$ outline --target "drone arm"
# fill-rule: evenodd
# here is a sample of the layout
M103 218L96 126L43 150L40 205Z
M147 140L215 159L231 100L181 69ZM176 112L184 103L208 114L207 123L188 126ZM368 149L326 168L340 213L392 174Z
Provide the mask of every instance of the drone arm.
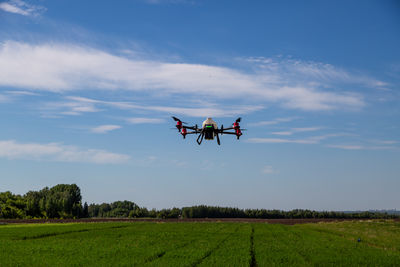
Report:
M182 128L191 129L189 130L194 130L197 129L193 126L187 126L183 125Z
M227 127L229 128L223 128L222 132L223 131L228 130L233 130L235 128L231 127ZM220 131L221 131L221 130L220 129Z

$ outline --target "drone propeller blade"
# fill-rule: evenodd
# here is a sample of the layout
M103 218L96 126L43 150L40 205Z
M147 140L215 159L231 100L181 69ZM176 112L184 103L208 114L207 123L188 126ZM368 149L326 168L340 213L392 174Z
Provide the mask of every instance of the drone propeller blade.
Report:
M175 120L173 121L179 121L181 120L173 116L171 117Z
M220 145L220 141L218 133L216 135L218 145Z
M183 124L187 124L187 123L180 120L179 118L173 116L171 117L175 120L173 121L182 122Z

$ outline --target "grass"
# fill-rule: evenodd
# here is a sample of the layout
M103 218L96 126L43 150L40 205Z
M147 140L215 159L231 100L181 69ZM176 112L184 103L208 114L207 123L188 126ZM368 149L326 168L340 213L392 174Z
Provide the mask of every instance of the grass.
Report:
M0 225L0 266L55 266L76 265L103 266L107 265L130 266L294 266L400 266L400 223L389 221L364 221L362 222L344 222L309 224L289 226L276 224L224 223L159 223L141 222L48 224L18 225ZM360 238L361 242L356 241Z

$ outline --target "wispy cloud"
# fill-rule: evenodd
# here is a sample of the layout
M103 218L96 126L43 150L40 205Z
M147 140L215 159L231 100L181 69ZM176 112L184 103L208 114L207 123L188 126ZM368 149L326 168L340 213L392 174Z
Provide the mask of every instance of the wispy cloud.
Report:
M96 107L95 103L93 103L86 101L66 101L62 102L50 102L42 104L41 104L39 108L44 115L46 116L51 115L49 116L60 115L70 115L75 116L80 115L86 113L100 112L102 110Z
M133 118L127 118L126 121L131 124L157 124L165 122L165 120L164 119L154 118L150 118L137 117Z
M66 162L84 162L100 164L113 164L126 162L131 158L128 155L109 152L104 150L92 149L83 149L73 146L67 146L57 143L49 143L45 144L33 143L18 143L12 140L7 140L3 141L0 141L0 157L11 159L38 160Z
M277 118L273 120L266 121L262 121L255 123L249 123L250 126L260 126L275 125L284 122L289 122L294 120L298 118L294 117L289 117L287 118Z
M25 16L37 16L41 14L46 11L46 8L40 6L29 4L23 1L19 0L10 0L12 1L4 2L0 3L0 9L6 12L17 14Z
M4 92L11 95L24 96L36 96L40 94L33 92L29 91L25 91L15 90L13 91L6 91Z
M40 109L49 113L54 113L66 115L79 115L85 112L96 112L101 111L106 107L111 107L123 110L135 110L170 114L181 115L196 117L214 116L215 117L227 117L246 114L263 109L263 106L259 105L255 105L249 106L245 105L227 106L218 105L217 107L211 104L205 105L198 107L193 106L189 107L164 106L154 105L145 105L129 102L107 101L75 96L66 97L67 101L61 102L52 102L41 106ZM161 121L156 121L152 121L158 123Z
M340 86L336 86L334 90L327 90L321 79L339 80L337 74L327 75L318 75L312 71L303 71L302 76L308 76L306 80L297 80L297 75L302 66L307 64L300 61L296 61L293 77L288 76L280 64L286 65L286 62L272 62L270 67L260 67L254 72L245 72L231 68L207 65L180 63L175 63L118 56L101 50L81 46L66 44L32 44L10 41L6 41L0 47L0 86L8 86L57 92L72 90L85 90L90 89L139 91L147 94L178 95L184 95L190 98L211 97L215 99L235 99L252 101L261 104L265 102L274 102L291 109L312 110L328 110L341 108L356 109L362 108L365 104L362 96L357 93L340 90ZM345 73L346 79L341 79L342 83L364 83L363 79ZM325 73L329 72L331 68L326 68Z
M247 142L254 143L270 143L281 144L285 143L306 144L318 144L323 140L330 138L350 135L348 134L337 133L333 134L328 134L316 136L314 136L302 139L295 139L275 138L251 138L247 139Z
M372 141L378 144L389 145L391 145L399 143L399 141L393 140L376 140Z
M376 145L366 144L362 145L358 144L336 144L334 145L327 145L327 147L340 149L347 150L394 150L399 149L399 147L391 145Z
M272 174L277 172L271 165L267 165L263 167L261 171L263 174Z
M272 132L271 134L276 135L283 135L287 136L292 135L295 133L306 132L317 131L323 128L321 127L305 127L301 128L292 128L291 130L287 131Z
M96 133L107 133L107 132L122 128L121 126L117 125L102 125L95 127L91 129L91 132Z
M0 95L0 103L7 103L14 102L15 99L20 97L29 96L35 96L40 94L28 91L21 91L15 90L17 91L5 91L1 94Z
M351 73L345 70L326 63L310 61L303 61L290 58L281 58L249 57L251 58L241 59L255 64L266 73L280 73L283 75L271 77L275 77L275 81L279 82L281 78L285 78L289 83L295 80L301 83L307 83L317 85L331 85L339 83L362 84L366 86L380 89L388 86L388 83L376 79L359 73Z
M274 138L249 138L247 141L251 143L288 143L307 144L314 144L318 143L318 140L308 139L296 139L290 140L292 139Z
M358 145L327 145L327 147L343 149L348 150L360 150L365 148L364 146Z

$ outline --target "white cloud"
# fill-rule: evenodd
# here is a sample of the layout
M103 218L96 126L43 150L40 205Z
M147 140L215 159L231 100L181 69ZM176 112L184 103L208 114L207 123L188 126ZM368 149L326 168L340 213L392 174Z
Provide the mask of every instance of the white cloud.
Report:
M292 128L291 130L287 131L272 132L271 134L276 135L283 135L287 136L291 135L295 133L304 132L316 131L322 129L322 127L304 127L302 128Z
M278 138L249 138L247 141L251 143L288 143L307 144L314 144L318 143L318 140L310 139L300 139L294 140Z
M255 64L266 73L281 73L282 77L273 76L277 82L283 77L289 81L297 80L303 83L318 85L326 84L329 85L338 83L361 84L370 87L382 89L389 84L361 74L354 74L329 64L318 62L308 61L304 61L288 58L272 58L256 57L258 58L251 57L244 60Z
M327 75L334 67L326 68L324 74L317 74L313 71L302 71L302 76L309 78L301 80L297 79L300 67L308 64L298 61L294 64L297 68L292 68L294 78L286 74L287 69L282 68L280 64L286 66L286 62L272 62L268 68L264 67L252 73L244 72L230 68L207 65L179 63L173 63L151 60L129 58L115 55L96 49L81 46L65 44L32 44L10 41L6 41L0 47L0 86L9 86L34 90L60 91L98 89L105 90L126 90L165 95L180 94L194 98L205 97L216 99L235 99L255 101L259 103L270 102L278 103L287 108L307 110L328 110L341 108L358 109L365 105L362 96L356 93L338 90L340 86L330 91L326 90L327 79L338 80L337 74ZM347 73L342 71L341 75L346 77L341 79L342 83L364 83L364 81Z
M399 143L398 141L392 140L376 140L373 142L380 144L387 145L391 145Z
M279 132L273 132L270 134L277 135L283 135L288 136L293 134L293 132L289 131L281 131Z
M194 107L188 108L178 107L156 106L152 106L142 107L140 108L152 111L157 111L166 113L170 114L183 115L193 117L209 117L207 116L216 117L230 117L238 115L245 114L263 109L263 106L239 106L233 107L227 107L223 108L223 107L218 108L212 107Z
M264 166L262 169L262 173L265 174L271 174L276 173L276 169L275 171L274 168L272 166L268 165Z
M247 139L247 142L254 143L285 143L306 144L318 144L323 140L330 138L342 136L349 136L350 134L339 133L335 133L333 134L329 134L317 136L314 136L302 139L294 139L274 138L251 138Z
M24 96L35 96L39 95L39 94L29 91L23 91L16 90L12 91L6 91L4 92L11 95Z
M335 148L343 149L348 150L359 150L364 149L364 147L360 145L328 145L328 147Z
M84 162L100 164L113 164L126 162L131 158L127 155L114 153L102 150L94 149L88 149L84 150L74 146L67 146L56 143L41 144L35 143L18 143L12 140L7 140L3 141L0 141L0 157L11 159L38 160L68 162Z
M115 129L119 129L122 127L118 125L100 125L102 126L98 126L91 129L92 132L95 133L106 133L110 131L117 130Z
M322 129L322 127L303 127L299 128L292 128L292 131L295 132L304 132L317 131Z
M69 101L65 102L52 102L43 104L39 107L42 112L47 116L53 116L54 114L55 113L63 115L74 115L72 116L80 115L84 113L91 113L98 112L102 111L102 110L96 107L94 103L89 102L85 101Z
M217 105L217 106L210 104L199 107L181 107L165 106L145 105L128 102L106 101L74 96L66 96L67 102L52 102L40 107L43 111L47 111L49 113L57 113L67 115L81 115L84 111L89 112L103 111L96 106L104 106L112 107L124 110L135 110L157 112L195 117L205 117L209 116L218 117L228 117L246 114L263 109L263 106L257 105L249 106L243 105L231 106L233 107ZM161 123L160 119L151 121L154 123Z
M137 117L135 118L128 118L125 120L129 123L134 124L157 124L165 122L165 120L164 119L154 118L149 118Z
M338 145L327 145L327 147L340 149L349 150L388 150L399 149L399 147L386 145L381 146L367 145L358 145L348 144L342 145L344 144L340 144Z
M12 1L4 2L0 3L0 9L6 12L17 14L25 16L37 16L46 11L46 8L39 6L32 5L20 0L10 0Z
M255 123L251 123L248 125L253 126L260 126L275 125L284 122L289 122L294 120L298 118L295 117L290 117L286 118L277 118L273 120L267 121L262 121Z

